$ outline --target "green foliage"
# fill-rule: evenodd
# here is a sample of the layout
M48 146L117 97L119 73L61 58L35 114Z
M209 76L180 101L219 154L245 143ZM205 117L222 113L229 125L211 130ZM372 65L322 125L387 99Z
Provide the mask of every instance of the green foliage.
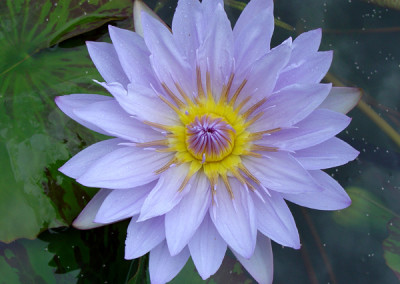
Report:
M89 197L81 188L56 170L72 155L88 143L92 143L96 139L93 133L75 125L55 107L54 96L72 93L96 93L103 92L90 81L94 78L101 79L89 58L85 47L65 48L54 46L64 40L87 32L96 28L111 20L121 19L131 14L132 4L130 0L112 1L101 0L95 1L69 0L56 2L48 0L9 0L0 2L0 143L0 159L2 164L0 192L0 241L9 242L20 237L33 238L43 229L69 224L78 213Z
M384 256L386 263L394 272L398 279L400 279L400 218L396 217L391 220L387 225L388 233L389 231L389 236L383 241Z
M338 223L354 230L364 230L370 228L379 231L384 231L386 222L395 215L394 213L384 206L375 195L361 188L355 187L351 187L346 190L352 201L351 206L344 210L334 212L334 220Z
M368 0L368 3L372 3L385 7L389 8L394 9L400 10L400 1L398 0Z
M0 244L0 273L1 277L0 282L1 284L10 283L64 283L62 284L72 283L79 273L79 270L72 270L61 275L54 274L54 269L48 265L53 256L53 254L47 250L47 243L37 239L38 240L19 240L7 246Z

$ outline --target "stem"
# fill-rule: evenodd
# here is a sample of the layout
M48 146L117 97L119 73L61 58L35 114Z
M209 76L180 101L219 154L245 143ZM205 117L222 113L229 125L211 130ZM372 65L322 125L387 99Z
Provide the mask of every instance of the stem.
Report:
M318 280L314 269L311 262L308 251L303 243L300 252L306 268L307 273L311 284L318 284Z
M337 281L331 265L328 257L326 253L324 248L323 248L321 240L315 227L310 216L308 215L307 211L303 208L301 208L302 213L311 231L313 237L316 243L318 250L320 253L322 257L322 259L325 265L329 275L332 284L337 284Z
M128 283L130 278L129 278L130 276L133 265L133 264L135 261L136 260L131 260L130 266L129 268L125 282L125 284L126 284Z

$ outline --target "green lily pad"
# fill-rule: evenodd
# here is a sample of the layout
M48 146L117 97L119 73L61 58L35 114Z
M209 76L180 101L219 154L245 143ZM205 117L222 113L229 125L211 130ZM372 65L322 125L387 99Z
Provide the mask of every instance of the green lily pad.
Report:
M384 257L386 264L390 267L400 281L400 218L396 217L391 220L387 225L388 233L389 231L389 236L384 240L383 245L384 253Z
M130 0L111 1L105 0L69 0L56 2L49 0L5 0L0 2L0 155L2 163L0 194L0 241L9 242L18 238L35 238L40 231L47 228L68 225L78 213L89 197L82 188L61 174L57 170L68 158L86 145L94 142L98 137L74 123L59 111L53 102L55 96L73 93L105 93L90 80L100 78L89 58L85 47L63 48L54 45L66 39L82 34L99 27L109 21L126 18L132 14L132 4Z
M373 228L384 233L385 229L385 225L389 219L393 218L394 213L383 205L375 195L361 188L355 187L351 187L346 190L352 201L351 206L343 210L334 212L334 220L338 223L344 226L350 227L353 229L363 230Z
M400 1L396 0L369 0L366 2L371 3L373 3L381 6L389 8L394 9L400 10ZM363 0L365 1L367 0Z
M70 271L61 275L54 274L54 269L48 265L49 261L53 258L53 254L47 250L47 243L40 240L19 240L8 245L0 244L0 274L3 280L7 278L7 283L70 283L76 282L76 279L79 273L79 269L77 270Z

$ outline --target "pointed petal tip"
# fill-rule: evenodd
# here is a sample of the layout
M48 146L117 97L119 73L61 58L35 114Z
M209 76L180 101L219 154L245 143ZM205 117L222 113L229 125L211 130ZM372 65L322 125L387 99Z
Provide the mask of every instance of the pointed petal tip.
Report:
M79 216L73 221L72 226L73 227L80 230L87 230L96 228L101 227L106 225L108 224L99 223L92 221L90 221Z

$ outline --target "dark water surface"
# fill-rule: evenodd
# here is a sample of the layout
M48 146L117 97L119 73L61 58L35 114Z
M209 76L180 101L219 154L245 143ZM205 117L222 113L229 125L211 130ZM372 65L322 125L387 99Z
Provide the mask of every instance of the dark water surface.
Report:
M132 30L132 4L130 0L96 1L0 0L0 248L0 283L144 283L148 282L147 257L133 261L123 260L127 221L87 231L78 231L68 226L96 191L82 186L58 172L58 168L74 154L84 147L105 138L88 130L69 119L57 109L53 101L55 96L73 93L106 93L90 80L101 78L88 57L84 42L88 40L108 41L107 23ZM301 236L302 250L285 249L274 243L274 283L328 283L332 284L397 283L400 276L400 134L400 5L399 1L321 0L275 0L275 16L279 21L272 40L274 46L290 36L295 37L301 32L323 27L322 50L334 50L333 63L326 81L362 88L364 92L362 103L349 114L353 119L351 125L339 136L361 152L356 162L327 171L345 187L354 202L350 208L337 212L327 212L305 209L290 204ZM207 283L253 283L252 279L228 252L220 269ZM146 1L167 23L171 23L176 0ZM172 283L204 283L195 271L194 264L190 261ZM225 2L227 12L233 22L237 19L244 2L230 0Z

